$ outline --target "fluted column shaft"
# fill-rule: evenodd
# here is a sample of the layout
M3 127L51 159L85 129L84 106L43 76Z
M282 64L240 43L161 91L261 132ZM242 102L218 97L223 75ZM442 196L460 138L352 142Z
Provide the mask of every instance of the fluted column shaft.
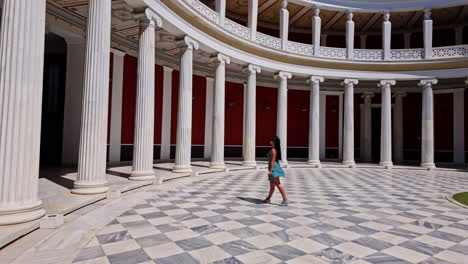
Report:
M41 124L41 114L43 79L44 38L45 34L45 0L3 0L2 25L0 45L1 62L0 73L0 200L0 225L15 224L34 220L45 214L38 196L38 184Z
M248 76L246 91L245 102L246 106L245 107L246 112L245 121L244 128L245 126L245 133L243 145L243 164L247 166L256 166L255 156L256 140L255 142L256 132L256 74L261 72L260 67L250 64L246 69Z
M224 160L224 144L225 122L225 70L226 64L230 64L230 58L222 54L218 54L216 58L218 64L216 68L215 87L213 97L213 115L212 144L211 159L210 168L215 168L219 169L225 167Z
M436 79L431 79L429 80L421 80L419 84L422 86L422 126L421 149L421 166L425 168L431 169L435 168L434 157L434 125L433 102L433 92L432 85L438 84Z
M394 140L393 144L394 148L394 158L396 163L400 163L403 162L403 98L407 94L399 92L401 93L395 93L395 99L394 116L393 121L394 119L393 129L394 133Z
M108 190L106 176L107 125L108 116L109 78L110 42L111 26L111 0L90 0L89 5L87 31L87 38L84 87L83 99L78 171L77 180L74 184L74 188L72 192L78 194L93 194L106 192Z
M190 163L191 159L191 147L192 125L192 95L193 63L193 51L199 47L197 42L186 36L183 41L179 42L179 45L183 45L184 49L181 59L178 108L177 131L176 153L175 160L174 172L192 172Z
M287 161L287 102L288 80L292 77L291 73L285 72L280 72L274 77L280 80L280 85L278 90L277 109L277 135L280 139L281 145L281 162L283 166L287 166L288 162Z
M324 81L324 77L312 76L310 79L311 90L310 93L310 102L309 125L309 141L308 160L308 164L315 165L316 167L320 167L320 83Z
M319 15L320 11L320 9L319 8L315 8L314 11L314 15L312 19L312 40L314 55L317 56L319 55L320 44L321 40L320 35L321 37L321 19Z
M283 51L287 49L288 41L289 21L289 12L287 8L288 2L287 0L282 0L282 7L280 10L280 37Z
M362 97L364 98L363 121L363 139L361 152L362 162L372 162L372 97L375 95L372 93L365 93Z
M392 159L392 132L391 109L391 86L395 84L395 80L381 80L380 85L382 90L381 107L381 134L380 157L380 165L386 168L390 168L393 166Z
M464 164L465 162L465 110L464 112L465 106L465 89L459 89L453 93L453 126L454 131L453 138L453 146L454 157L453 162L456 164Z
M343 149L343 165L350 167L355 167L354 152L354 87L359 81L355 79L345 79L343 83L345 87L344 98L344 126Z
M383 55L383 59L386 60L390 59L390 55L391 55L390 51L391 47L391 22L389 21L390 17L390 13L385 11L384 16L384 20L382 23L382 41Z
M155 178L154 174L153 165L154 133L155 81L155 33L156 23L161 27L161 19L155 16L150 9L146 9L144 14L139 19L139 27L140 35L139 40L138 63L137 89L136 98L135 128L132 171L129 180L150 180Z
M347 53L347 57L348 59L352 59L353 58L354 46L354 41L355 25L353 19L353 13L349 11L347 12L346 31L346 41Z

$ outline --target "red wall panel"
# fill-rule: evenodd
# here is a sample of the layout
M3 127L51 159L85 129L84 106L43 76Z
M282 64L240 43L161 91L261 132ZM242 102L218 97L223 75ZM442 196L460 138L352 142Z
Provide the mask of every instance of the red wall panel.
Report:
M453 93L447 93L445 94L435 94L434 97L434 146L435 150L446 150L453 151Z
M325 141L326 148L338 148L339 144L339 96L332 96L328 95L326 98L326 126L325 130L326 136Z
M288 103L287 124L288 146L297 147L308 147L309 122L310 96L310 91L298 90L288 90Z
M124 57L124 63L122 101L122 121L121 144L133 144L134 138L135 107L136 97L137 66L137 58L128 55Z
M225 145L231 145L239 146L243 144L243 123L244 91L243 84L236 83L226 82L226 96L225 119Z
M206 80L204 77L193 75L193 91L192 98L193 96L192 107L192 145L200 145L204 144L205 111L206 95ZM179 93L179 71L173 71L172 88L172 101L171 108L172 112L171 117L171 144L176 144L177 126L178 99Z
M464 125L465 123L465 151L468 151L468 91L465 91L464 93L465 97L463 98L465 98L464 102L465 112L464 116L465 120Z
M267 146L271 137L276 135L276 127L277 105L277 89L264 87L257 87L256 93L256 146Z

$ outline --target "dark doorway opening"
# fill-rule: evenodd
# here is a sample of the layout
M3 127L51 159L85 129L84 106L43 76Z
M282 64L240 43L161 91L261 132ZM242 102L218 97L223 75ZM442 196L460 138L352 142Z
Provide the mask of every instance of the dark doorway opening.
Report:
M375 164L376 163L380 162L380 145L381 137L380 139L381 131L381 108L379 107L373 107L371 111L372 111L372 119L371 123L372 135L372 160Z
M66 43L64 39L54 34L50 33L46 35L45 48L43 89L42 106L41 133L40 162L40 166L56 166L61 164L62 156L64 105L65 82L66 74Z

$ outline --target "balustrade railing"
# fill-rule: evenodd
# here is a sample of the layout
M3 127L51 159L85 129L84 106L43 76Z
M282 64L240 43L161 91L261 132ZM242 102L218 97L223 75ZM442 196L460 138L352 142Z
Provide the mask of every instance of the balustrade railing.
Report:
M198 0L185 0L191 7L204 17L223 28L227 31L242 38L249 40L251 34L250 29L225 17L224 25L220 25L220 19L218 13ZM320 46L318 55L313 53L313 45L296 42L292 41L288 41L285 51L296 55L313 56L335 59L347 59L347 50L344 48L339 48ZM432 55L431 59L444 59L468 57L468 45L458 45L460 46L437 47L432 49ZM424 59L424 50L422 49L394 49L390 51L390 57L387 61L416 61ZM354 49L352 59L356 61L383 61L383 51L380 49ZM281 39L257 31L255 43L262 46L273 49L282 50Z

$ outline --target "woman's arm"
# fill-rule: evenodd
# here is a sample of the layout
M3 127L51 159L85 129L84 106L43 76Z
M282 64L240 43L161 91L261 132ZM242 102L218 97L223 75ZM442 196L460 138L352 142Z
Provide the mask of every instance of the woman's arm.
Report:
M273 170L275 163L277 153L275 149L272 149L271 151L271 155L269 163L270 164L269 168L270 170L269 169L269 174L271 174Z

